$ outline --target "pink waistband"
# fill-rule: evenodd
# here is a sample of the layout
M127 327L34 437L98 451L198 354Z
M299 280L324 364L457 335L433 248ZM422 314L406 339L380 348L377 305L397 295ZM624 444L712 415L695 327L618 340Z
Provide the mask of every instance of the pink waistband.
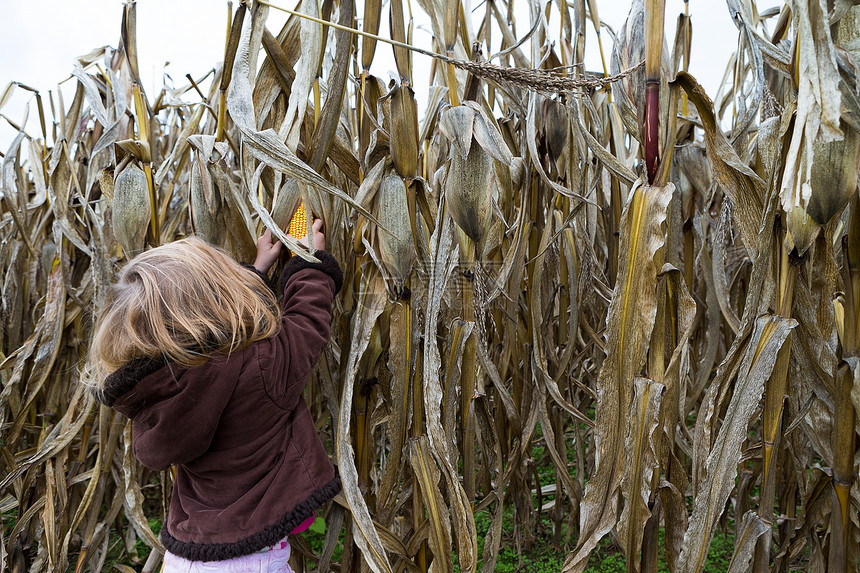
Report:
M309 517L296 527L291 533L292 535L298 534L308 529L314 523L315 519L315 515L313 512Z
M291 531L290 535L296 535L308 529L315 522L315 514L312 513L308 518ZM258 551L257 553L266 553L272 551L284 550L289 544L287 538L284 539L271 546Z

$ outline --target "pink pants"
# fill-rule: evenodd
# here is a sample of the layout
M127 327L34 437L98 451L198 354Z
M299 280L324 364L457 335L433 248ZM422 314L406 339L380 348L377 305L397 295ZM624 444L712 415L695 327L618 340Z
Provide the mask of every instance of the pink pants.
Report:
M162 573L294 573L288 563L290 555L290 545L285 539L266 551L227 560L206 562L198 561L190 561L169 552L165 554Z

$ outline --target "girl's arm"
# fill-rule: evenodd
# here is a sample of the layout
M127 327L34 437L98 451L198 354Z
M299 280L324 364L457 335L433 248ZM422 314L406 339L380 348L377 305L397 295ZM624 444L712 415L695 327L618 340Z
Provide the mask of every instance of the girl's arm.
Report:
M322 249L314 252L320 263L312 263L298 257L292 257L285 266L279 282L283 289L284 296L281 331L271 342L271 374L265 377L267 392L272 399L282 407L290 410L294 408L312 370L329 339L332 301L344 281L340 267L333 256ZM314 244L324 248L325 238L321 231L322 221L318 220L313 223Z

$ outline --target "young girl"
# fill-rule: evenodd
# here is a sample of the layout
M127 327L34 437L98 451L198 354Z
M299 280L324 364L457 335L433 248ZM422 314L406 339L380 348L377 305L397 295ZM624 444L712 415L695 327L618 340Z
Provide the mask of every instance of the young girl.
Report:
M130 261L112 288L96 327L90 360L97 373L106 374L97 391L98 398L133 420L133 451L142 464L157 471L176 465L176 474L167 522L160 534L167 551L164 572L222 571L241 572L290 571L288 534L309 526L315 509L339 492L341 483L319 437L301 393L329 337L332 300L343 282L340 267L332 255L317 249L318 264L292 256L279 279L284 297L281 311L266 275L283 248L268 231L259 239L256 262L243 268L224 252L192 237L149 250ZM319 219L313 225L315 247L326 248Z

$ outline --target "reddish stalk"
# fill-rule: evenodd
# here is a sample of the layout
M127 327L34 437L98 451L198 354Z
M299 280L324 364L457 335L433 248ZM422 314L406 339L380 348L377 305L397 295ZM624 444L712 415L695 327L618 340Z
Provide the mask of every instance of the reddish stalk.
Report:
M644 151L649 182L653 184L656 179L657 171L659 164L659 93L660 87L659 80L650 80L646 83L645 100Z

